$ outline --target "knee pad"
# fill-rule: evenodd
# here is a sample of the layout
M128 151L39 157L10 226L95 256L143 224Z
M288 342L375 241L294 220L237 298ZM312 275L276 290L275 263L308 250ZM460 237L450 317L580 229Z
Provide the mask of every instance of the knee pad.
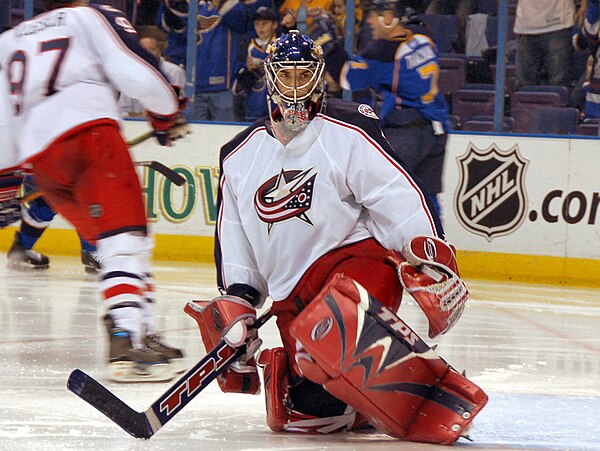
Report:
M322 385L329 393L353 407L367 418L369 422L386 434L403 439L442 444L453 444L487 401L485 393L463 376L452 370L414 331L392 312L367 293L356 281L342 275L336 275L290 325L290 334L300 342L301 349L296 355L298 366L304 376Z

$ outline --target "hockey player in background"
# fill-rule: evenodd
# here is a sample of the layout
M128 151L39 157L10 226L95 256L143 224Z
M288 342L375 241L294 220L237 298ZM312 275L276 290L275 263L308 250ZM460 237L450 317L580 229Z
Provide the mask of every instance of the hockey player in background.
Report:
M19 229L15 234L13 242L7 254L8 268L19 270L40 269L48 269L50 262L49 257L32 249L56 215L38 191L31 176L26 176L24 183L24 199L31 198L22 209L22 219ZM96 273L100 268L100 262L96 251L96 247L79 236L81 248L81 261L87 273Z
M341 84L343 88L355 91L373 88L383 96L380 114L388 140L410 170L421 179L431 195L434 208L440 213L437 195L442 191L442 175L445 153L448 107L438 85L439 71L439 57L436 45L421 26L414 24L403 24L406 0L370 0L367 21L372 30L374 40L358 55L351 58L342 71Z
M9 136L4 139L0 164L8 174L4 178L10 181L11 169L20 168L33 173L37 186L51 207L72 223L85 239L96 244L102 265L100 283L109 342L109 378L119 381L158 381L172 378L182 360L182 352L161 342L157 330L150 260L154 242L148 232L140 184L118 124L120 116L117 104L117 92L122 92L143 104L160 145L169 145L169 130L179 109L178 97L158 69L156 59L141 47L136 32L121 12L105 5L91 4L78 0L43 0L47 12L23 22L0 37L0 96L9 96L0 103L9 103L8 117L3 120Z
M222 148L215 251L219 287L222 295L209 302L192 301L184 309L197 321L206 348L211 351L222 337L234 346L246 343L246 356L219 376L218 383L225 392L258 393L259 379L253 354L260 343L253 325L257 310L271 296L283 347L261 351L257 362L264 367L268 426L275 431L326 433L369 425L400 439L449 444L457 440L488 399L484 392L440 358L419 336L394 313L399 308L403 286L414 296L429 320L429 334L432 338L449 330L460 317L469 294L458 272L454 249L445 242L442 227L426 191L398 159L383 134L378 117L368 105L324 99L324 63L321 47L297 31L289 31L268 48L265 64L269 95L270 115L247 128Z

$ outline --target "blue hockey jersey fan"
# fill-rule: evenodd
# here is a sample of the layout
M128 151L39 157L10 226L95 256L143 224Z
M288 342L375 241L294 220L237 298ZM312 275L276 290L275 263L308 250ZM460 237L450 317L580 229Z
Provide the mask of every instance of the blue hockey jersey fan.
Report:
M422 181L428 190L438 211L437 193L442 191L441 181L445 150L448 106L438 87L439 69L439 57L436 45L420 25L403 23L405 6L402 1L371 0L367 21L372 30L374 41L360 54L353 57L346 63L342 71L341 84L343 88L357 91L372 88L379 92L383 97L380 113L386 135L392 145L404 162Z
M447 103L438 88L439 66L439 57L436 45L423 28L415 24L404 26L402 35L391 37L378 37L364 51L350 59L342 76L342 87L356 91L362 89L373 88L384 96L380 114L384 123L390 112L398 108L414 108L423 116L431 121L438 121L445 127L448 111ZM385 6L398 4L400 2L385 2ZM380 14L375 10L377 16L374 20L379 21Z

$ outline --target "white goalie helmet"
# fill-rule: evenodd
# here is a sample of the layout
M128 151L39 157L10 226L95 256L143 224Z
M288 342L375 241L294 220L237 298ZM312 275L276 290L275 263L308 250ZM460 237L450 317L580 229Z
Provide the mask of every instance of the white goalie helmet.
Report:
M292 30L287 34L282 36L268 47L267 56L264 63L268 89L267 97L271 122L276 132L286 134L290 132L296 133L304 129L321 109L323 105L324 89L324 74L325 64L322 49L307 36L301 34L296 30Z

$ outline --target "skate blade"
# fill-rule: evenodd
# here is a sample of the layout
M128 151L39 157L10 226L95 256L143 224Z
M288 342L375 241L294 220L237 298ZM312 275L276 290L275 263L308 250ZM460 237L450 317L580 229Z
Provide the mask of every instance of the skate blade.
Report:
M185 358L175 358L173 359L169 359L169 363L172 367L172 371L178 374L184 373L188 368L188 366L185 361Z
M124 361L122 362L114 362L109 364L108 378L113 381L122 383L137 382L163 382L170 381L174 376L174 371L170 364L164 364L140 365L133 362Z
M49 264L43 265L32 265L26 262L22 262L8 261L7 264L8 269L15 271L24 272L45 270L49 269Z

